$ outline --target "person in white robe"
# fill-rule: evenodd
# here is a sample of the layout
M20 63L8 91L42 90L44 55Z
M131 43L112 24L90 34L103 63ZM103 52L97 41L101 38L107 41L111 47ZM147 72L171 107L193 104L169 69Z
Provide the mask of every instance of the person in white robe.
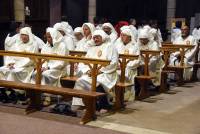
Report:
M200 25L196 27L195 27L192 32L192 36L197 40L197 43L200 43ZM198 69L198 71L197 76L199 80L200 78L200 69ZM200 61L200 50L198 53L198 61Z
M83 50L87 52L88 49L93 46L93 44L91 40L92 39L92 35L95 30L95 26L91 23L84 23L82 26L84 36L83 39L84 43L82 47L85 49Z
M162 43L163 41L161 32L159 27L158 26L158 22L156 21L152 21L151 26L150 32L152 29L156 29L156 31L157 31L155 36L156 36L157 39L156 40L157 42L161 42L158 44L160 45L160 43Z
M151 40L156 41L159 47L163 46L162 45L162 41L160 39L158 32L158 30L154 28L151 28L149 31L150 36Z
M138 31L136 27L136 20L134 19L130 19L129 23L130 25L129 26L136 40L137 40L138 35Z
M134 34L136 33L134 33L131 25L127 26L126 24L124 27L123 25L120 29L120 33L121 32L126 29L130 29L132 33L133 37L132 35L132 42L136 43L137 39L137 35ZM120 38L116 39L119 40L119 39Z
M4 43L4 48L5 50L9 50L13 44L15 44L16 39L16 35L18 35L20 30L20 25L15 22L11 24L11 30L13 30L9 33L8 33Z
M197 40L199 41L200 39L200 26L196 27L195 27L192 32L192 36Z
M45 61L42 66L42 77L41 84L44 85L50 85L59 87L61 86L60 82L60 78L65 76L67 75L67 71L66 62L61 60L47 60L49 61ZM69 54L69 50L66 47L65 42L64 44L64 39L61 33L56 30L56 29L48 27L46 31L47 42L41 51L42 54L46 54L59 55L64 56ZM49 105L51 102L51 95L49 94L43 94L46 96L44 101L43 104L45 105ZM34 73L32 76L32 83L35 83L36 72L34 72Z
M138 42L136 44L139 48L141 50L159 50L159 45L158 47L157 41L156 43L153 39L152 41L150 37L149 29L141 29L139 34L138 37ZM155 76L156 78L152 80L152 81L155 86L159 86L160 85L161 75L161 69L163 65L163 63L160 55L156 56L152 56L150 59L149 64L149 72L150 76ZM141 66L144 66L144 62L142 56L141 59Z
M55 86L61 86L60 83L60 78L66 75L67 75L66 72L65 68L66 66L66 62L61 60L51 60L44 62L44 64L42 66L42 74L43 78L42 80L42 84L45 85L49 84ZM42 54L46 54L59 55L64 56L69 54L69 50L66 48L63 37L60 33L56 31L56 29L48 27L46 31L47 38L47 42L45 46L41 51Z
M82 51L87 52L90 48L94 46L94 44L92 40L92 34L93 34L95 30L95 26L91 23L84 23L82 26L83 34L84 36L81 41L82 44L81 45L78 49L80 51ZM76 64L75 67L75 71L77 75L77 76L81 76L83 73L81 69L84 65L83 63L78 63L80 64Z
M19 37L20 33L19 35L19 30L20 29L16 30L15 34L11 36L11 34L9 33L6 38L4 44L4 50L9 51L12 47L17 41L17 39L19 43L20 39L20 35ZM7 65L7 62L10 62L6 60L9 59L9 56L4 56L4 65Z
M24 57L14 57L9 56L6 63L3 67L0 67L0 79L2 80L13 81L17 82L30 83L31 79L31 76L34 70L34 63L30 58ZM9 50L11 51L24 52L33 53L37 53L38 51L38 43L35 39L33 33L32 35L31 28L29 27L25 27L20 29L20 34L19 32L20 37L20 41L13 44ZM22 90L17 90L15 91L19 93L24 95L26 93Z
M34 67L33 61L28 58L22 57L13 57L9 56L9 59L6 65L2 67L1 68L1 73L6 74L3 79L9 80L12 81L16 81L28 83L30 82L30 77ZM9 50L12 51L22 52L37 53L38 51L38 44L36 40L35 40L30 27L25 27L20 30L20 41L14 44Z
M75 51L84 51L84 46L83 48L84 44L83 46L84 42L83 36L84 38L84 36L82 27L78 27L74 29L74 35L76 40L75 43L76 48L75 46Z
M172 29L171 32L171 42L172 42L176 41L174 40L181 36L181 29L177 27L176 27Z
M104 30L104 32L105 32L109 35L111 43L114 43L118 37L117 33L114 28L112 24L110 23L104 23L102 26L102 30Z
M148 33L151 29L151 26L147 24L148 25L145 25L144 24L143 29L146 29Z
M73 38L73 33L74 35L73 31L73 28L72 27L69 23L65 21L61 21L61 23L65 28L67 33L66 34L71 37Z
M20 41L20 34L19 32L21 28L23 28L21 25L17 30L15 35L11 36L10 35L9 33L6 38L4 43L4 47L6 51L9 51L15 43L19 43ZM45 43L38 37L36 36L32 33L32 36L37 43L39 51L41 50ZM7 61L7 56L5 56L4 59L4 65L8 64L6 63Z
M189 35L189 27L187 26L183 26L181 29L181 36L180 36L174 40L173 44L177 44L182 45L180 44L187 45L193 45L194 47L190 50L189 50L185 53L185 57L184 62L186 66L193 66L194 64L195 55L197 51L197 40L191 35ZM170 56L170 65L179 65L179 60L180 52L179 51L172 53ZM192 76L192 74L193 68L187 68L189 69L184 69L184 75L183 73L184 80L190 80ZM170 75L170 78L173 79L174 79L174 75Z
M70 35L67 30L69 30L65 28L67 27L61 23L57 23L52 27L54 28L60 32L63 36L64 40L64 44L65 43L68 50L74 50L75 48L74 39L73 41L72 34L70 37Z
M133 33L132 33L131 29L123 29L119 38L119 40L117 40L114 46L115 46L119 54L139 55L139 48L134 44L136 43L134 37ZM140 64L140 60L138 59L137 59L133 61L130 61L127 65L125 72L126 81L134 84L134 80L136 75L137 75L137 68L138 68ZM134 100L135 98L135 90L133 85L131 88L127 88L125 94L125 100ZM119 72L118 70L119 76L121 71L119 70Z
M88 50L86 56L84 57L91 58L102 59L106 60L110 60L110 64L108 66L104 67L101 68L97 77L97 90L99 86L104 88L102 89L107 93L114 87L118 79L118 76L116 70L117 70L118 60L118 54L116 49L110 43L107 39L109 38L107 34L102 30L96 30L93 34L93 42L95 45ZM74 89L85 90L91 90L91 73L89 68L86 64L85 67L82 68L83 74L83 75L76 81ZM84 106L84 104L81 98L78 98L74 97L72 101L72 105ZM103 107L103 106L99 108L99 111L102 107L104 109L105 107Z

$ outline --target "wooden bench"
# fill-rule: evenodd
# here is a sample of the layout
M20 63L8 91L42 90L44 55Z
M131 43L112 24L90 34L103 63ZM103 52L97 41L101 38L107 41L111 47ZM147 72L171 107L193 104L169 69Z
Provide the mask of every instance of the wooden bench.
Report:
M162 44L162 48L161 49L164 55L165 66L163 70L163 74L164 72L169 73L167 72L171 73L175 73L175 74L177 81L177 85L179 86L183 85L184 81L183 79L183 75L184 69L193 67L191 66L187 66L184 64L184 60L186 51L188 51L188 50L193 48L194 46L189 45L177 44ZM178 51L180 52L180 64L177 66L169 65L169 60L170 54L173 52L175 52ZM163 78L165 79L167 78ZM162 80L164 81L166 80Z
M75 70L74 71L75 65L76 64L78 63L73 62L69 62L70 64L70 72L69 76L66 76L61 78L61 82L62 86L67 87L72 87L70 88L74 87L74 85L76 81L78 78L77 76L74 76ZM86 54L86 52L82 51L69 51L69 55L77 57L84 57Z
M174 50L169 49L166 47L162 47L160 48L162 53L163 53L164 66L161 72L161 80L159 92L161 93L166 91L170 89L169 88L167 84L168 84L167 82L167 78L169 73L175 73L175 71L169 70L168 71L167 67L169 64L169 60L171 52L172 51Z
M134 86L133 85L133 83L127 82L125 80L125 72L127 64L131 61L138 59L140 57L137 55L133 55L123 54L119 54L119 60L121 73L120 76L120 81L116 83L115 88L115 109L117 110L123 108L124 108L125 104L124 106L124 96L125 88L128 87Z
M130 87L133 86L133 83L126 82L125 79L125 70L128 63L133 60L138 59L139 56L137 55L120 54L119 54L119 60L121 73L120 76L120 81L116 83L115 88L115 102L114 106L115 110L120 110L118 109L124 108L124 91L126 87ZM62 81L63 85L68 86L72 84L69 83L73 83L72 85L74 85L75 81L79 78L76 76L74 76L74 62L73 62L71 63L70 64L70 76L65 77L61 78L61 83ZM76 56L78 57L82 57L86 55L86 52L78 51L70 51L70 55ZM64 84L64 83L68 83L69 84Z
M57 95L61 95L64 97L78 97L82 98L85 105L86 110L85 113L81 119L80 124L84 124L92 120L96 119L95 113L96 109L95 110L96 104L96 99L101 96L105 95L105 93L101 93L92 91L90 92L83 90L79 90L68 88L56 87L45 85L31 84L27 83L23 83L12 81L10 81L0 80L0 85L1 87L14 88L24 90L26 91L28 96L30 99L30 104L27 108L26 110L26 114L28 114L35 111L40 110L42 106L41 105L40 101L36 99L38 94L35 94L35 92L40 93L48 93Z
M154 56L160 55L160 51L150 50L140 50L140 54L141 56L144 60L144 74L142 75L136 76L135 78L138 83L139 83L140 87L139 95L137 97L138 100L141 100L146 98L149 97L149 92L147 86L148 86L148 82L152 80L153 79L155 79L155 77L150 76L149 73L149 62L151 57Z
M101 66L105 66L109 64L110 62L106 60L101 60L88 58L69 56L62 56L54 55L40 54L26 53L20 52L6 51L0 50L0 55L10 56L25 57L31 58L35 63L36 68L37 72L36 76L36 80L35 84L21 83L5 81L1 81L0 86L5 87L16 88L23 89L29 92L30 101L29 107L26 109L26 113L30 113L41 109L41 93L44 92L61 95L68 96L82 97L85 103L86 108L86 112L82 118L80 123L83 124L94 119L95 115L96 107L96 98L105 94L100 93L96 93L96 83L97 73ZM42 63L46 60L62 60L68 62L79 62L87 64L92 64L91 68L92 76L92 87L91 91L83 91L66 88L47 86L41 85L41 73Z

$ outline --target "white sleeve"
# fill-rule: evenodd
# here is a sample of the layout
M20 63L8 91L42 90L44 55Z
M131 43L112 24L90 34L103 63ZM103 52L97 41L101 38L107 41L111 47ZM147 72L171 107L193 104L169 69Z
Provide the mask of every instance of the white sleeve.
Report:
M73 39L70 37L65 37L65 42L67 46L68 50L74 50L75 48Z
M134 69L138 67L139 67L140 63L140 59L139 61L140 58L139 58L137 59L136 59L132 61L130 61L127 65L128 68ZM131 54L139 55L140 51L139 52L139 48L137 48L134 50L136 51ZM136 47L137 47L138 46L133 46Z
M185 56L188 60L192 59L195 55L198 49L198 46L196 40L195 39L191 42L194 42L191 44L195 47L193 48L188 52L186 52Z
M48 67L51 69L62 69L65 65L66 62L61 60L51 60L53 61L49 62ZM63 56L70 54L69 53L68 49L66 49L66 47L64 43L63 43L61 44L60 45L59 52L56 54Z
M110 45L107 52L108 52L108 56L109 55L107 60L110 60L111 61L109 65L100 69L101 72L106 73L111 73L117 70L118 60L118 55L117 50L112 46L114 45Z

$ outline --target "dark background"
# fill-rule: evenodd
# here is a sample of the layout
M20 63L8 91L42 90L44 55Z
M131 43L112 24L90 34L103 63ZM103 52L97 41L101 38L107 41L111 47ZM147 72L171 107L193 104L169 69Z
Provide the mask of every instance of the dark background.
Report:
M167 6L167 0L96 0L97 8L96 13L98 17L103 17L108 19L111 23L116 24L120 20L128 20L131 18L135 18L139 22L142 20L158 20L158 23L162 31L165 31L166 24ZM42 38L45 31L46 27L48 27L50 23L50 0L25 0L25 6L28 6L31 12L31 16L26 16L26 23L31 24L34 34ZM61 0L61 16L67 16L67 20L74 28L81 25L85 22L87 22L88 14L88 0ZM0 49L3 49L5 37L9 31L10 22L14 20L14 0L0 0ZM193 16L200 11L199 4L200 6L200 0L176 0L176 14L175 12L176 17L186 18L188 21Z

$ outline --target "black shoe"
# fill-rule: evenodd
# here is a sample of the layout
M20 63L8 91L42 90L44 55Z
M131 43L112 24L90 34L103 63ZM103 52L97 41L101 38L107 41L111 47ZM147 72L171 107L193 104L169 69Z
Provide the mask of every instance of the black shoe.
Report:
M4 103L8 103L9 101L8 95L6 93L6 89L5 88L1 88L0 91L0 101Z
M77 115L77 113L71 110L71 106L68 104L57 104L52 110L51 108L51 112L59 114L63 114L72 116L76 117Z
M19 104L26 105L28 104L28 99L25 94L17 93L17 97Z
M16 104L18 100L18 96L16 92L13 90L12 90L10 94L8 96L9 101L13 103L14 104Z

